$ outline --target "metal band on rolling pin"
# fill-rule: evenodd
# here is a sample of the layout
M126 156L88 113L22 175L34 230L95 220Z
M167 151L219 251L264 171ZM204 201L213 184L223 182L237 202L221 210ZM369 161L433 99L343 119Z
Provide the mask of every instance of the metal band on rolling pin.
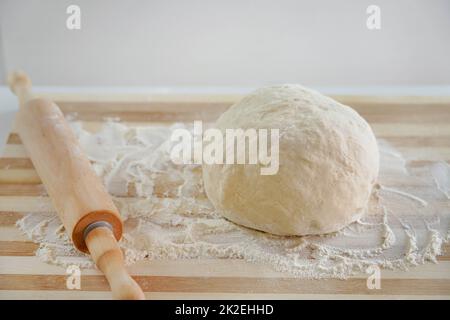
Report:
M113 232L113 228L111 224L105 221L97 221L90 224L84 229L83 234L83 239L85 240L89 233L93 230L99 227L105 227L109 229Z

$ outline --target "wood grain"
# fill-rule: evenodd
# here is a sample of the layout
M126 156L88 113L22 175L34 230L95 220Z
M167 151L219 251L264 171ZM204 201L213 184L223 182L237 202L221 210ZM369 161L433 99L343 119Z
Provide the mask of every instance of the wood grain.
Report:
M179 277L157 276L132 276L145 292L169 292L246 293L250 294L259 293L284 294L289 293L312 294L361 294L376 295L380 294L407 295L446 295L450 290L450 280L446 279L393 279L385 280L381 289L371 290L367 288L366 279L355 279L339 280L333 279L324 281L287 278L249 278L233 277L232 281L227 277ZM0 290L66 290L66 275L37 275L5 274L0 276ZM108 291L109 287L106 279L102 276L84 275L82 279L82 291Z
M450 299L450 245L446 244L442 255L438 257L439 264L427 264L412 268L408 272L382 270L382 289L368 291L365 276L356 276L346 280L305 280L277 272L264 265L251 264L238 260L209 259L205 260L143 261L129 267L131 274L144 289L147 298L158 299L212 299L216 298L229 299L239 298L248 299L355 299ZM14 225L27 212L43 212L52 210L52 205L14 128L0 159L0 264L0 299L110 299L111 295L105 278L95 269L82 270L82 290L67 290L65 285L66 275L64 268L44 263L35 256L38 244L28 241ZM450 161L450 97L398 97L334 96L338 100L353 107L370 122L377 136L386 140L412 159L409 165L419 168L437 160ZM136 126L149 124L165 126L177 121L207 120L212 121L224 110L242 96L236 95L93 95L47 94L59 104L66 115L72 115L83 121L84 127L93 133L100 128L104 119L119 116L127 125ZM392 182L420 186L420 181L396 181ZM450 202L436 202L437 207L449 208Z

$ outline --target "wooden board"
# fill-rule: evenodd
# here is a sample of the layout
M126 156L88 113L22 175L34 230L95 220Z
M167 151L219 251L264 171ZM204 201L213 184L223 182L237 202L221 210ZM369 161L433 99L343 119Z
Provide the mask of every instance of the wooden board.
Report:
M307 280L276 272L267 266L247 263L237 260L211 259L207 260L148 261L140 262L129 268L146 293L146 298L159 299L231 299L235 298L300 299L328 298L337 299L393 299L397 298L420 299L450 299L450 245L446 245L443 255L438 258L439 263L422 265L407 272L382 270L380 290L368 290L365 276L353 277L347 280ZM81 276L81 290L66 290L66 274L64 268L44 263L33 255L38 245L29 241L15 226L15 222L26 212L38 212L52 208L48 198L42 195L45 191L21 143L20 138L13 130L0 160L0 299L107 299L111 297L106 280L97 270L83 270ZM413 165L422 166L432 161L443 160L450 163L450 97L393 97L337 96L336 99L353 107L370 122L377 136L388 140L404 154L414 159ZM51 98L55 99L65 114L76 113L90 130L97 130L106 117L119 117L128 125L169 124L175 121L213 120L232 103L241 97L229 95L129 95L99 96L48 94Z

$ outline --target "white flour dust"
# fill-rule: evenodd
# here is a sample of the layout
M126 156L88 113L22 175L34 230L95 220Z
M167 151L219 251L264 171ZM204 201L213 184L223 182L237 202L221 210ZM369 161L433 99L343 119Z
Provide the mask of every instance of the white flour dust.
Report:
M182 124L176 124L169 127L129 127L113 121L106 122L102 129L94 134L84 130L81 122L71 121L72 126L95 169L106 185L123 217L125 230L121 244L128 264L144 259L214 258L241 259L251 262L268 264L277 270L308 278L343 278L360 273L365 273L368 267L375 265L385 268L406 270L410 267L430 261L435 263L443 243L449 240L450 204L448 200L450 195L449 181L450 169L447 163L442 162L421 166L410 166L400 153L384 141L379 140L381 159L380 184L376 187L365 217L336 233L320 236L286 237L276 236L242 227L223 219L214 209L205 196L202 186L201 165L173 165L167 151L171 148L170 134L173 129L186 126ZM40 244L36 254L48 262L62 265L77 264L83 267L92 267L92 260L74 249L59 219L54 212L42 213L28 213L17 225L33 240Z

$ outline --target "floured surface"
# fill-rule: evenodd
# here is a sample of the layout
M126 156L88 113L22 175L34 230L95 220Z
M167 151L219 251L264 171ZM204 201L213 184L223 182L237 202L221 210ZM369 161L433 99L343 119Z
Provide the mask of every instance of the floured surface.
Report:
M274 269L310 278L344 278L354 274L365 272L371 264L392 269L405 269L428 261L435 262L443 242L449 240L450 205L448 199L449 187L445 175L449 176L450 170L447 163L439 162L418 168L408 165L408 160L384 141L379 141L381 156L380 186L374 193L367 213L364 218L337 233L324 236L288 237L274 236L238 226L224 219L216 213L202 191L201 166L177 166L171 162L168 155L170 130L185 125L179 124L168 127L138 127L130 128L115 122L108 122L99 133L92 134L82 129L82 124L78 122L71 123L82 145L108 189L115 197L115 201L125 221L125 233L121 244L124 249L128 264L140 259L213 258L243 259L247 261L271 265ZM93 266L90 258L75 251L54 212L29 214L17 223L29 237L41 245L36 254L49 262L65 265L75 263L87 267Z

